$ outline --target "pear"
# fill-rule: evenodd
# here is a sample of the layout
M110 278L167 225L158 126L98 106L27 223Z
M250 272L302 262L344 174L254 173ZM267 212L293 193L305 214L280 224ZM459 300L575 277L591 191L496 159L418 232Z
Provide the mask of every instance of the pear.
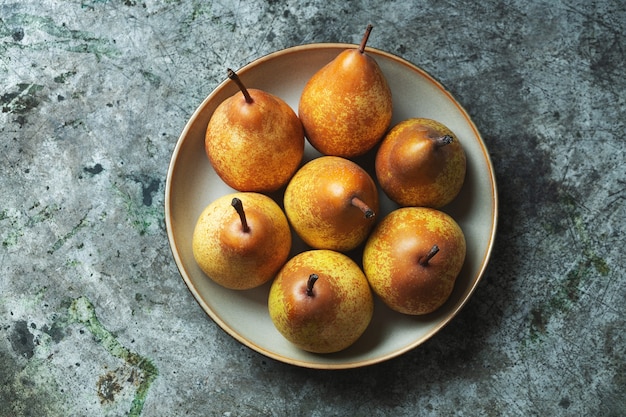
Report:
M437 209L421 207L406 207L396 209L390 213L379 223L366 242L363 254L363 268L372 289L390 309L401 313L411 315L421 315L430 313L441 307L450 296L457 278L464 263L466 252L466 241L462 230L455 220L447 214Z
M364 48L373 26L369 25L359 47L345 50L314 74L305 85L299 101L298 114L304 127L306 137L312 146L323 154L350 158L364 154L380 141L390 125L392 117L392 95L386 79L375 59L366 53Z
M248 191L265 193L276 191L287 183L300 164L304 153L304 134L301 122L291 107L279 97L258 89L247 89L235 72L228 68L228 76L237 84L241 91L228 98L218 105L211 117L207 127L205 138L205 151L217 175L228 185L238 191Z
M341 157L331 156L321 156L310 161L300 168L287 185L284 195L284 210L293 229L304 242L315 249L330 249L343 252L354 249L365 240L375 224L375 214L379 208L378 191L372 178L366 171L354 162Z
M277 330L288 340L301 349L317 353L331 353L343 350L350 346L364 333L373 316L373 296L366 278L359 266L350 258L338 252L329 250L311 250L300 253L289 260L280 271L271 285L268 300L269 315Z
M466 155L456 135L445 125L435 120L423 118L411 118L398 123L386 135L376 153L375 166L376 177L382 189L389 198L401 206L420 206L440 208L452 202L463 186L466 173Z
M223 287L236 290L244 290L257 287L271 280L286 261L291 249L292 235L287 219L279 205L271 198L263 194L252 192L226 194L211 202L201 213L196 223L192 238L193 257L202 271L212 280Z

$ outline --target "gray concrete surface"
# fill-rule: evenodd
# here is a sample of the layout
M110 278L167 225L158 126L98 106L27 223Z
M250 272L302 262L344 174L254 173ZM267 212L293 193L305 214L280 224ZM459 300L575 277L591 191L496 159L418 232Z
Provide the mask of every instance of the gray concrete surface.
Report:
M0 0L0 187L0 416L452 416L626 416L625 263L626 142L624 138L626 105L625 48L626 7L621 0L503 1L368 1L344 2L153 0ZM306 370L274 361L244 347L222 331L196 304L180 277L170 253L163 218L165 176L176 139L195 108L224 77L225 66L238 67L277 49L312 42L358 42L367 23L376 25L368 45L403 56L439 79L466 108L482 133L495 165L500 195L500 222L496 246L486 275L468 305L444 330L415 350L388 362L361 369L332 372Z

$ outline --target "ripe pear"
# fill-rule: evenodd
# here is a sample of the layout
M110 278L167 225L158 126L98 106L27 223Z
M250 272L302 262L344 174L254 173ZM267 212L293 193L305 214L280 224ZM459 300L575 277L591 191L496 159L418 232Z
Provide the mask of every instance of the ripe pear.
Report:
M238 191L271 192L277 190L287 183L300 164L304 153L304 132L301 122L291 107L280 98L262 90L246 88L235 72L228 69L229 78L236 82L241 91L223 101L215 110L208 124L205 137L205 150L212 165L219 177L228 185Z
M271 285L268 301L269 314L277 330L288 340L303 350L318 353L332 353L345 349L351 345L361 336L368 326L373 316L373 296L366 278L359 266L347 256L338 252L329 250L312 250L302 252L290 259L280 271Z
M323 154L349 158L364 154L379 142L389 127L392 117L392 95L386 79L375 59L365 52L365 45L373 26L369 25L359 47L342 51L338 56L315 73L305 85L299 102L298 113L304 127L306 137L312 146Z
M436 209L421 207L406 207L394 210L381 221L366 242L363 255L363 269L373 290L389 308L401 313L411 315L421 315L430 313L441 307L450 296L465 259L466 251L466 241L462 230L455 220L447 214Z
M237 192L220 197L209 204L203 211L197 221L192 238L193 255L201 270L211 279L223 287L236 290L243 290L257 287L271 280L286 261L291 249L291 232L287 219L282 210L274 200L263 194L251 192Z
M304 242L313 248L320 249L330 249L344 252L354 249L365 240L375 224L375 214L379 208L378 192L375 183L369 174L356 163L342 157L330 156L321 156L310 161L300 168L287 185L284 195L284 210L293 229Z
M440 208L451 202L459 193L464 183L466 171L466 156L463 148L456 135L442 123L431 119L421 118L412 118L400 122L390 130L383 140L376 154L375 165L376 176L382 189L389 198L401 206L420 206Z

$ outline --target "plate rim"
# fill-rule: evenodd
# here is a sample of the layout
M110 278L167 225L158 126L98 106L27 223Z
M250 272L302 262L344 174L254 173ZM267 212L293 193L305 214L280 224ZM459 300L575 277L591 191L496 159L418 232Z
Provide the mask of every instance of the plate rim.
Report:
M206 303L190 278L178 252L174 232L171 209L172 190L170 185L175 174L177 161L186 137L195 121L211 100L231 81L227 78L216 85L191 114L179 136L172 152L166 176L164 206L164 214L169 247L179 273L196 302L209 317L224 331L240 343L265 356L283 363L310 369L349 369L363 367L381 363L402 355L416 348L431 338L457 316L471 298L486 271L493 251L499 220L499 201L494 167L484 139L466 110L444 85L419 66L395 54L373 47L366 47L366 51L376 56L381 56L408 68L424 77L451 101L458 109L478 141L489 175L492 217L487 245L471 286L467 287L467 295L435 326L418 339L402 348L373 358L363 360L322 363L287 357L262 347L251 341L228 326L212 308ZM358 47L358 44L322 42L324 43L309 43L285 48L268 53L240 67L236 72L242 75L260 65L279 56L311 50L326 49L341 50Z

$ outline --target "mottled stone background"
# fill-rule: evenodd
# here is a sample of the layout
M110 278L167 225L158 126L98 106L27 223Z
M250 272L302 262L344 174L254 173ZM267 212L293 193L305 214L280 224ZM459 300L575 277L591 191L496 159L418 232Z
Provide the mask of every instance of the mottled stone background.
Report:
M625 47L626 5L622 0L387 1L369 0L350 2L305 1L97 0L0 0L0 241L0 416L326 416L503 415L626 416L626 259L623 246L626 239ZM396 359L363 369L329 372L301 369L270 360L238 344L205 315L185 287L171 256L164 225L164 183L170 157L180 132L196 107L224 77L225 67L238 67L277 49L313 42L358 42L370 21L375 27L368 45L403 56L439 79L467 109L484 137L495 166L500 196L500 221L496 245L488 271L468 305L445 329L420 347Z

